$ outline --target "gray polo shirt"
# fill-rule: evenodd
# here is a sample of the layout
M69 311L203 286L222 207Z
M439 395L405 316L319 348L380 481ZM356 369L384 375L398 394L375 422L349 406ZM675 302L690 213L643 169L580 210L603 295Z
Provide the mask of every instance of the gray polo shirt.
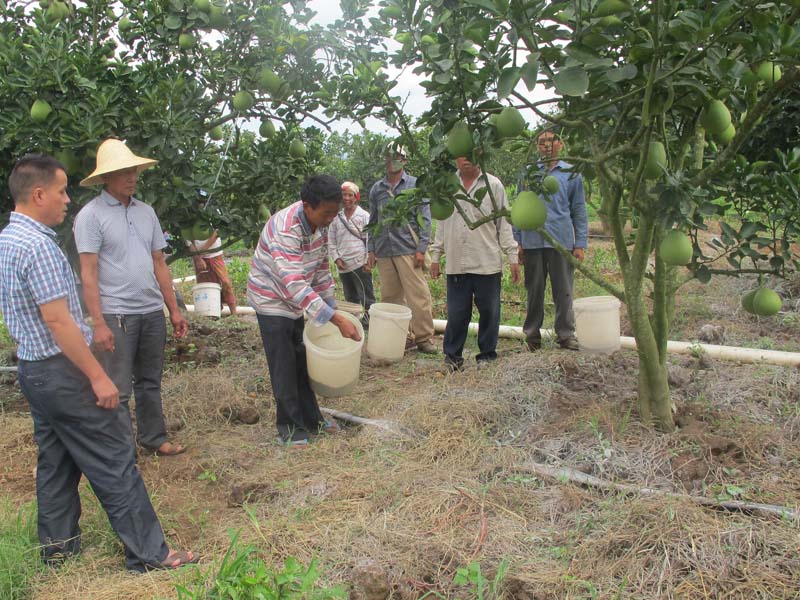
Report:
M144 314L162 309L164 301L155 276L152 252L161 250L167 246L159 221L152 207L132 197L128 208L104 190L81 209L74 222L74 234L78 252L98 254L98 280L103 314Z

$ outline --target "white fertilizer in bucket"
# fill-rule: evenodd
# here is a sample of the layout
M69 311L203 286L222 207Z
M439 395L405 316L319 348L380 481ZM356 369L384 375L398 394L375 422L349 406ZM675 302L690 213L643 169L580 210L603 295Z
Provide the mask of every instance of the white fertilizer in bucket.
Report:
M336 311L353 323L362 338L358 341L343 337L338 327L329 322L320 326L307 320L303 333L303 339L306 350L307 365L311 387L317 394L327 397L337 397L345 395L356 387L360 370L360 359L364 338L363 328L357 317L342 311Z
M620 349L620 301L612 296L598 296L575 299L573 305L576 321L576 333L580 350L589 353L611 353Z
M369 337L367 343L367 352L372 358L387 362L397 362L403 358L409 325L412 315L411 310L407 307L400 305L388 303L374 303L369 310Z
M193 286L193 293L195 312L198 315L212 317L220 317L221 313L221 286L216 283L200 283Z

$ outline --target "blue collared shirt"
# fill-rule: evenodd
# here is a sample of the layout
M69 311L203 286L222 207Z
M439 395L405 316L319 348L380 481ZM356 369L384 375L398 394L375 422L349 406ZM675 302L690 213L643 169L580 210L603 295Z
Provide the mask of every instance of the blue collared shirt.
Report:
M426 252L430 241L431 229L431 217L429 204L425 203L414 210L409 216L409 225L415 231L413 236L408 226L397 227L383 226L377 234L368 239L368 250L375 253L378 258L385 258ZM370 225L380 220L383 209L395 195L402 191L416 187L416 178L404 172L397 185L393 188L386 177L376 182L369 191L369 199ZM421 215L423 227L419 226L418 219Z
M560 188L557 193L543 196L547 209L547 216L544 228L556 241L570 251L576 248L586 248L588 240L588 220L583 183L580 174L572 172L572 166L564 161L559 161L548 174L554 176L559 182ZM537 231L522 231L514 228L514 236L524 249L552 248ZM526 189L522 177L519 191ZM543 171L546 167L540 162L537 167Z
M76 246L79 253L97 254L98 284L102 310L104 314L144 314L161 310L164 302L155 273L153 252L163 250L167 245L158 218L151 206L134 198L125 206L105 190L82 208L75 219L74 230Z
M56 243L56 234L52 229L29 217L12 211L9 224L0 232L0 309L11 336L18 343L17 356L23 360L41 360L62 353L43 318L38 306L66 297L70 314L80 329L87 344L91 341L92 331L84 322L72 270L65 256Z

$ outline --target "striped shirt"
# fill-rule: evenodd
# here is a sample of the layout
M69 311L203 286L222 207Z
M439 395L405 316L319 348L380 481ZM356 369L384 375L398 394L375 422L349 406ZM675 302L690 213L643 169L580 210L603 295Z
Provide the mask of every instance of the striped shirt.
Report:
M296 319L306 314L317 324L327 323L333 315L336 304L333 296L334 288L329 266L327 228L318 228L313 233L303 210L303 201L299 201L276 213L268 220L261 233L251 264L247 286L247 300L257 313Z
M66 297L69 312L81 331L87 344L91 341L92 331L84 322L76 289L73 272L65 256L56 243L56 233L44 224L17 212L11 212L9 224L0 232L0 309L11 336L18 344L17 355L22 360L42 360L62 353L43 318L38 306Z
M340 259L346 264L344 268L339 269L340 273L350 272L364 265L366 261L366 247L365 242L367 235L365 229L369 219L369 213L359 206L355 206L355 210L351 217L347 217L342 209L328 228L328 248L330 259L334 261Z
M127 207L103 189L100 195L93 199L82 208L75 219L74 232L78 253L97 254L98 283L101 299L102 312L106 314L145 314L163 309L164 301L155 273L153 253L164 249L167 245L158 219L152 206L132 197Z

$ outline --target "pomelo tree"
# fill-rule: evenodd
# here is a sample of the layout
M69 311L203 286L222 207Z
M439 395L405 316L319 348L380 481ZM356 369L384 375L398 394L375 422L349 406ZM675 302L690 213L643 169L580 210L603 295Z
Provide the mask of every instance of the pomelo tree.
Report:
M734 168L742 144L760 134L763 119L773 105L792 94L800 82L800 8L796 2L731 0L709 3L702 0L532 0L421 0L415 2L384 0L378 18L351 21L353 36L362 28L385 36L387 51L364 58L372 62L384 59L422 75L433 106L420 120L431 127L430 170L420 183L428 197L453 193L446 174L452 168L448 132L467 125L472 143L458 146L480 164L503 140L496 122L504 105L530 109L547 125L580 142L568 145L565 159L598 184L601 213L610 226L621 271L621 283L606 279L585 265L572 261L583 273L626 304L639 354L639 411L643 420L667 431L673 427L666 363L666 346L678 289L694 277L706 283L713 274L781 273L790 265L789 242L796 234L797 194L775 196L768 215L756 208L764 201L730 191L730 178L742 176ZM701 243L697 236L709 219L721 220L722 234L713 248ZM533 160L532 136L524 134L513 142ZM499 209L469 226L508 215ZM544 86L550 98L532 99L536 86ZM542 192L543 179L537 176L530 185ZM347 2L354 14L365 3Z
M311 122L321 127L339 117L334 110L326 118L312 115L324 102L322 82L335 86L337 78L330 67L336 59L319 54L321 35L307 23L312 14L301 0L287 5L249 0L143 0L66 2L47 0L0 2L0 180L6 181L11 167L19 156L34 151L53 153L68 166L75 210L97 192L76 186L94 167L94 153L100 141L108 137L124 138L137 153L159 159L159 165L142 176L138 195L155 206L164 227L178 237L197 221L212 221L226 239L254 240L263 222L258 210L264 205L273 210L295 199L301 180L319 163L321 148L320 129L305 129ZM261 137L243 128L249 118L258 127L264 120L278 126L277 134ZM4 185L0 194L0 211L5 213L13 206ZM306 155L290 156L289 149L293 140L304 143Z

